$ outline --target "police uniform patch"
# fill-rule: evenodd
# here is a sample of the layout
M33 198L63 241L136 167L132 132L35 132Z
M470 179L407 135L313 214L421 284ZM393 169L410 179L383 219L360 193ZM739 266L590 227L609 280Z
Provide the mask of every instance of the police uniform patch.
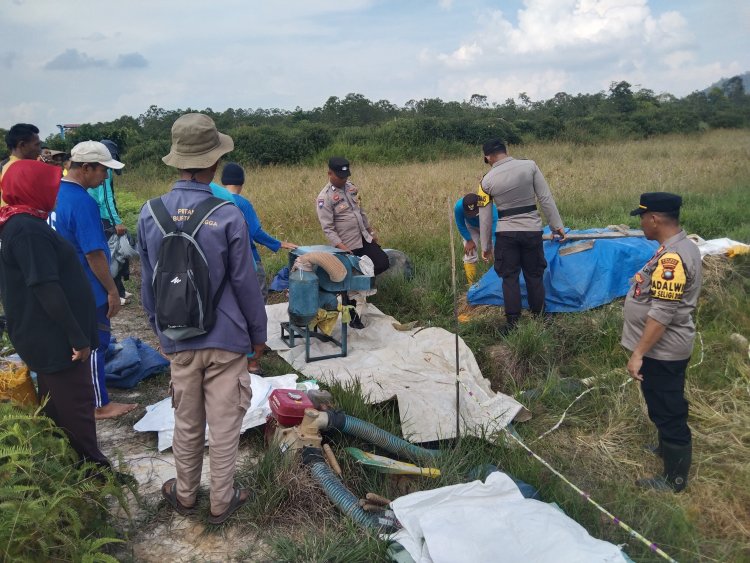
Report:
M659 257L657 265L651 278L651 284L650 293L653 298L665 300L678 300L682 299L686 282L686 275L683 263L681 257L675 253L667 253Z
M318 208L322 208L324 205L325 200L323 199L319 199L318 198L317 203Z
M338 194L334 194L332 199L333 199L334 202L338 202L341 198Z
M483 189L481 183L478 189L477 194L479 198L477 203L481 208L489 204L491 200L490 196Z

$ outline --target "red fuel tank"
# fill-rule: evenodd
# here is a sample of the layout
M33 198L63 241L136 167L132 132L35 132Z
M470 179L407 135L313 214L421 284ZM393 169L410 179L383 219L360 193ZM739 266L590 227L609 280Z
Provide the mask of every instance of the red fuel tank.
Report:
M300 424L303 418L305 409L314 408L313 405L304 392L292 389L275 389L271 394L269 398L270 407L273 415L280 425L285 426L294 426Z

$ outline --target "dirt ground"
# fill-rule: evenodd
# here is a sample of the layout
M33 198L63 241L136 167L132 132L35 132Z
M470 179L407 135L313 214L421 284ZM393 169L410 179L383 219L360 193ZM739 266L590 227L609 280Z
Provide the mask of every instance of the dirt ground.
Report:
M245 560L264 560L258 538L241 533L230 525L225 525L218 533L205 525L206 514L183 517L171 510L161 498L160 489L163 482L174 476L174 458L170 450L160 453L157 449L157 434L136 432L132 427L145 414L147 406L155 403L168 395L169 375L158 375L142 382L132 390L109 389L111 399L120 402L134 402L140 404L136 410L118 419L98 421L97 428L101 448L113 462L134 475L138 481L139 501L132 494L128 494L130 518L114 501L112 507L118 529L129 534L129 542L116 552L117 559L148 562L185 561L229 561L240 550L244 550ZM140 275L137 261L131 268L131 280L125 282L127 290L134 294L130 301L112 321L112 333L119 341L131 335L156 348L157 341L146 319L139 299ZM208 450L206 450L201 485L208 488ZM249 447L241 444L238 465L251 454ZM257 553L257 557L246 558L248 553Z

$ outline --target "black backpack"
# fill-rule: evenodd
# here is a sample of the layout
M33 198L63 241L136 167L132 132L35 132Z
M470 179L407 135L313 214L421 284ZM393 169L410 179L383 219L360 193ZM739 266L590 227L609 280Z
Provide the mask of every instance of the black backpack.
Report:
M156 325L163 334L172 340L184 340L205 334L211 330L216 321L216 309L226 283L226 275L222 280L214 296L210 296L210 273L206 256L195 239L196 234L209 216L218 208L230 202L213 197L209 197L198 205L189 219L179 229L161 199L157 197L147 202L149 211L162 232L163 236L152 278L152 285L155 297Z

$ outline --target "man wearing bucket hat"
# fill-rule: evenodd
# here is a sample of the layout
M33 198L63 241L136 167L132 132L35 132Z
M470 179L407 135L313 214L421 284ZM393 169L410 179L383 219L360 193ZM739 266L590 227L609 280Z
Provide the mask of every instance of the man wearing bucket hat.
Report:
M117 403L109 400L105 383L105 354L110 342L110 319L118 313L121 307L119 294L110 272L110 251L99 216L99 210L96 203L88 194L86 190L101 183L111 169L121 169L124 165L113 158L105 145L96 141L85 141L75 145L71 151L71 164L68 174L62 179L54 212L50 216L50 222L54 229L74 246L93 290L97 308L97 324L99 331L99 346L91 355L91 369L95 392L95 415L97 419L115 418L134 410L138 405L133 403Z
M659 245L654 255L634 277L624 305L624 323L621 344L632 353L627 364L628 375L640 382L649 417L658 429L658 445L649 449L663 458L664 468L662 475L636 481L637 486L664 491L680 492L686 487L692 455L691 431L687 424L688 403L684 397L685 372L693 347L695 328L692 317L701 290L702 278L702 264L699 249L686 235L679 223L679 213L682 201L680 196L662 191L641 194L639 207L630 213L638 217L646 239L658 241Z
M240 210L232 204L219 202L195 232L194 239L205 257L210 275L209 284L215 307L215 322L205 333L182 339L173 339L166 335L156 317L157 304L155 290L151 283L142 283L142 302L152 327L159 338L161 350L171 361L171 392L175 415L173 450L177 477L164 482L161 494L177 512L187 514L194 510L201 477L207 422L210 429L210 523L219 525L248 500L248 491L233 485L240 430L243 417L252 400L246 356L252 350L259 358L265 348L267 319L263 300L255 273L247 226ZM218 132L212 119L203 114L191 113L179 117L172 126L172 149L162 160L168 165L177 169L179 178L168 193L160 197L161 202L178 229L184 227L193 213L213 199L210 184L214 177L220 158L234 148L231 137ZM151 201L142 208L138 223L138 243L144 281L152 279L164 236L161 223L156 221Z

